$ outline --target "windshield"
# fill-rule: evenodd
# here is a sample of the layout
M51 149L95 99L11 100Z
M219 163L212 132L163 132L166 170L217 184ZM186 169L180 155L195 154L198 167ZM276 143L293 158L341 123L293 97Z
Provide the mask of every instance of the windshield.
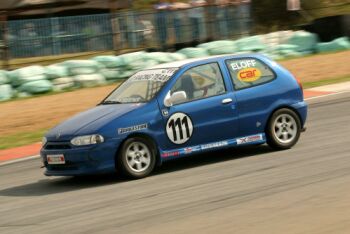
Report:
M121 85L106 98L102 103L103 104L133 103L147 102L151 100L159 91L170 78L177 70L179 68L168 68L166 69L155 69L142 71L138 72L132 76L125 82Z

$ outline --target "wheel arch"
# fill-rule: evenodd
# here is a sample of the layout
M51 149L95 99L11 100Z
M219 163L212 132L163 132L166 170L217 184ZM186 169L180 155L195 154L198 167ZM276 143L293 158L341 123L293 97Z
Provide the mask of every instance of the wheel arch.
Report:
M123 139L118 148L116 152L115 159L115 165L117 162L117 158L122 148L121 146L129 139L134 137L138 137L143 138L151 142L153 145L156 155L156 166L160 166L162 163L162 161L160 155L159 149L157 146L157 144L154 138L148 134L144 133L131 133Z
M288 109L292 111L297 115L301 126L300 125L301 129L303 124L302 117L301 118L300 113L296 110L298 109L296 109L291 106L286 105L283 105L279 106L273 109L270 113L265 124L264 131L266 132L268 125L268 124L270 121L272 117L275 112L281 109Z

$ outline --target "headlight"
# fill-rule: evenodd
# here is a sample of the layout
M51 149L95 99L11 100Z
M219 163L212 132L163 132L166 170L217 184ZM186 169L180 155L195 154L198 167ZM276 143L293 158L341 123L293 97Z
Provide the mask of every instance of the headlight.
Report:
M96 144L104 142L104 140L103 136L96 134L92 135L80 136L74 138L71 140L71 144L77 146L82 146Z
M42 146L44 146L47 142L47 138L45 137L43 137L42 140Z

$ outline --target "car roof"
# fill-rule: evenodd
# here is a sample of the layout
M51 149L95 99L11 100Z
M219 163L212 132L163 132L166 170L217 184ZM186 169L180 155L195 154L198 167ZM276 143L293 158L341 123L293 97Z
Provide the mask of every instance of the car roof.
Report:
M194 58L177 61L173 62L165 63L153 66L146 70L157 69L174 68L178 68L188 65L205 62L216 61L220 59L239 58L245 58L254 57L258 57L258 55L256 54L251 54L248 53L244 54L230 54L220 55L210 56L198 58Z

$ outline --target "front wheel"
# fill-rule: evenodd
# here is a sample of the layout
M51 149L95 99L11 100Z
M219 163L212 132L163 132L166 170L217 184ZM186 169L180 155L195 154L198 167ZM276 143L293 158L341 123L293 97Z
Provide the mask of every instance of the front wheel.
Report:
M134 137L126 140L123 144L118 156L117 161L117 169L122 172L122 174L130 178L138 179L145 177L150 174L153 170L155 166L156 158L156 151L154 145L150 141L143 138L138 137Z
M300 120L297 114L293 111L289 109L284 108L278 110L274 112L269 121L266 132L267 136L267 142L270 147L277 149L288 149L296 144L300 136L301 129L301 125Z

